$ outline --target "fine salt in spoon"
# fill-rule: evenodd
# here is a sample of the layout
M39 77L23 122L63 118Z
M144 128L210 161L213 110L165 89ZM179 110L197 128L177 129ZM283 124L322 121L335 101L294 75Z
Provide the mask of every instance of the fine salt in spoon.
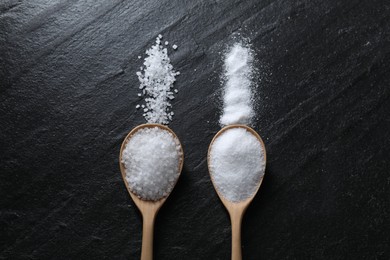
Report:
M130 138L138 131L144 128L153 128L157 127L163 130L167 131L172 134L175 139L179 140L174 132L169 128L163 125L159 124L143 124L134 128L126 137L123 142L120 150L119 161L121 173L126 187L132 199L140 211L143 219L143 232L142 239L141 260L153 260L153 234L155 218L159 210L166 200L168 198L169 194L155 201L151 200L145 200L140 198L132 192L126 179L126 173L124 164L122 162L122 155L126 145ZM183 151L181 144L180 143L181 156L179 164L178 174L180 175L183 165L184 158ZM177 176L175 185L179 177Z
M215 135L210 144L208 151L208 167L211 179L214 187L220 199L227 210L230 216L232 229L232 245L231 260L242 260L241 241L241 225L243 216L247 208L252 201L261 185L264 175L258 180L257 186L254 192L247 198L241 201L235 202L231 201L224 197L220 191L219 191L214 179L213 178L212 170L210 166L210 157L211 149L215 140L222 134L226 132L225 131L236 128L244 128L256 138L259 142L263 151L264 157L264 165L266 161L266 152L264 144L261 138L256 131L249 127L245 125L230 125L223 128Z

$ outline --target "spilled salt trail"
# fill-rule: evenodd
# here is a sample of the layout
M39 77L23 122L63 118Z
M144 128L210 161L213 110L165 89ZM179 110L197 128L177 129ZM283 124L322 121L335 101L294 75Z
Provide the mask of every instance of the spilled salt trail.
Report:
M155 126L154 128L143 128L134 133L127 143L122 153L122 158L121 162L125 165L126 180L131 191L143 200L158 200L168 195L172 190L180 174L179 170L182 156L182 152L179 140L168 131Z
M210 173L217 190L223 197L232 202L240 202L254 195L261 179L264 175L265 169L265 151L257 138L250 132L243 128L232 128L225 131L215 139L210 149L209 160Z
M176 80L176 76L180 74L179 72L174 70L170 62L170 58L168 56L167 48L164 48L161 43L162 35L159 34L153 46L146 51L147 56L144 60L143 67L136 74L138 77L140 84L139 88L142 92L147 110L143 110L143 115L148 123L153 123L168 124L172 119L173 114L171 111L172 106L170 102L175 98L174 95L173 85Z
M224 64L224 73L223 80L224 78L223 99L223 112L220 119L221 126L224 126L234 124L241 124L250 125L254 115L251 86L253 85L252 78L254 71L252 66L253 60L253 54L249 47L237 42L229 50L225 55Z

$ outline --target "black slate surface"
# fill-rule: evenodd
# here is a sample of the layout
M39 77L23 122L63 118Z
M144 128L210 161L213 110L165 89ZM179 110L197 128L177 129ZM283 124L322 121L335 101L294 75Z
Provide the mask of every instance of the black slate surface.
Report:
M276 0L248 1L48 1L4 1L0 4L0 248L0 259L136 259L140 257L141 235L141 217L126 191L119 172L118 155L121 141L134 126L145 122L141 114L136 112L138 79L135 74L142 62L137 57L153 44L155 37L160 33L171 43L176 43L180 48L170 52L172 63L181 73L176 84L179 92L173 102L175 117L170 126L181 139L185 152L184 170L176 188L158 215L155 233L155 259L230 259L230 228L228 216L212 187L206 165L207 147L213 136L219 130L221 53L240 34L249 38L257 54L258 82L257 120L254 127L264 139L268 154L266 177L260 191L244 217L242 238L244 259L389 259L390 123L390 1L280 1Z

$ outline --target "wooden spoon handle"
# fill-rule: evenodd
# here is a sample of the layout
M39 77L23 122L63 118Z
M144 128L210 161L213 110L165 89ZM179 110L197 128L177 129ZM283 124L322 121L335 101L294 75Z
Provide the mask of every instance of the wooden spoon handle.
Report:
M238 212L236 211L231 214L230 214L232 230L232 250L231 259L234 260L242 260L241 241L241 227L243 212Z
M153 258L153 235L154 229L155 213L148 212L150 213L143 216L143 226L142 245L141 256L141 260L152 260Z

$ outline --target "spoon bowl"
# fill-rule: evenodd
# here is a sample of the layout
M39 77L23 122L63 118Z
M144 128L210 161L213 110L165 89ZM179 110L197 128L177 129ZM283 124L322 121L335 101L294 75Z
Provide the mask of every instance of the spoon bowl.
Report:
M143 124L134 128L125 138L120 148L119 163L121 174L126 187L133 201L140 211L142 216L143 222L143 235L142 239L141 260L153 260L153 234L155 218L159 210L166 200L170 194L170 193L163 197L155 201L153 200L145 200L139 197L132 192L126 179L126 174L125 167L122 161L123 150L125 149L127 143L132 137L136 132L144 128L153 128L157 127L163 130L167 131L173 135L173 137L179 141L181 155L179 163L178 173L179 175L176 179L174 185L175 186L180 176L182 170L184 159L184 155L182 147L178 138L172 130L166 126L159 124Z
M245 125L240 125L236 124L234 125L230 125L223 128L215 135L210 144L207 157L208 161L208 167L211 179L218 196L227 210L229 214L231 222L232 230L232 260L242 260L241 243L241 225L243 216L246 210L254 198L258 191L262 183L264 175L260 178L257 184L255 191L247 198L241 201L235 202L231 201L224 197L222 193L219 190L213 178L212 170L210 166L210 157L211 149L215 140L222 134L226 131L235 128L242 128L246 130L252 134L259 142L263 151L264 157L264 162L266 162L266 151L265 146L263 141L256 131L249 127Z

